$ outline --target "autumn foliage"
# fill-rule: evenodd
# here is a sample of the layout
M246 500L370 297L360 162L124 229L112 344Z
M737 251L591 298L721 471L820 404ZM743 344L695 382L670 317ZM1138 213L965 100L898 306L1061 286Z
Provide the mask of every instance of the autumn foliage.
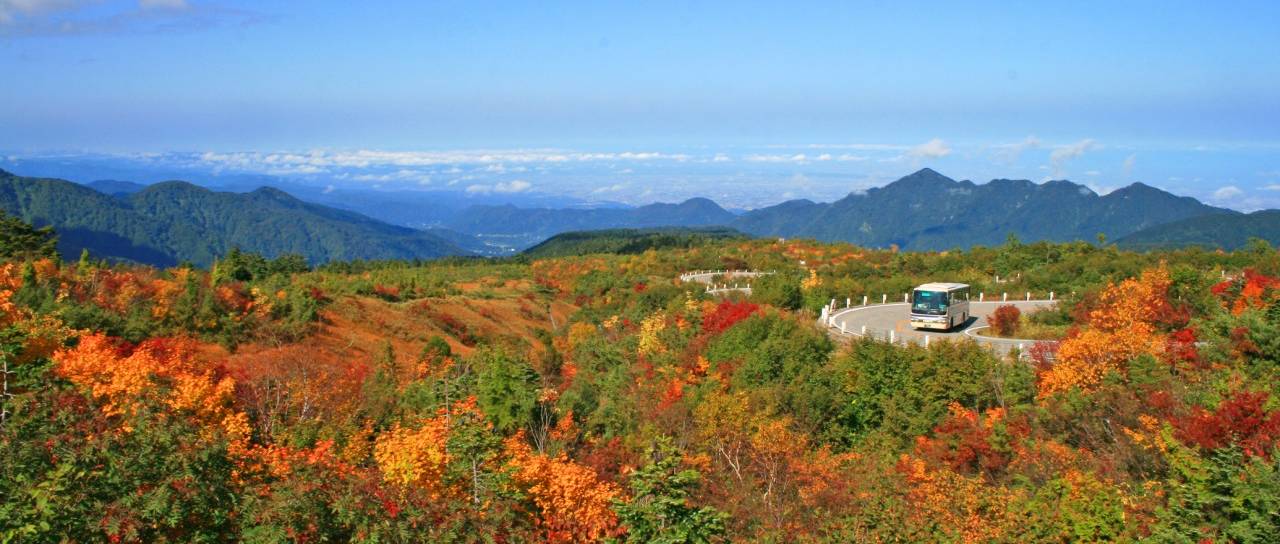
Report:
M718 304L714 310L703 317L702 326L703 332L713 334L721 332L742 320L760 311L759 306L746 301L736 302L726 300Z
M1280 438L1280 281L1272 278L1274 254L1194 251L1139 254L1085 244L1020 244L936 253L882 251L806 240L732 240L688 247L534 260L350 263L269 276L36 259L0 263L0 497L0 541L139 542L1089 542L1108 541L1245 542L1277 534L1276 453ZM1063 337L1034 343L1017 355L993 352L966 338L911 345L833 336L814 323L823 304L931 281L943 271L979 288L995 270L1003 289L1054 289L1065 301L1032 320ZM725 267L776 270L800 286L794 306L718 294L678 280L682 272ZM1017 309L1002 306L990 320L999 334L1016 334Z
M1234 444L1239 446L1246 455L1270 458L1280 436L1280 409L1266 409L1269 393L1240 391L1223 400L1213 411L1197 407L1190 414L1172 420L1179 439L1208 450L1214 450Z
M1021 312L1015 305L1002 305L995 310L988 320L990 325L997 335L1004 337L1011 337L1015 336L1018 330Z
M1110 286L1102 292L1094 308L1088 313L1086 326L1060 343L1052 367L1040 375L1040 395L1048 395L1077 387L1086 391L1097 387L1108 372L1123 371L1125 363L1141 354L1161 355L1166 345L1157 325L1172 313L1171 306L1166 297L1170 283L1168 272L1162 267L1143 272L1141 278L1132 278Z

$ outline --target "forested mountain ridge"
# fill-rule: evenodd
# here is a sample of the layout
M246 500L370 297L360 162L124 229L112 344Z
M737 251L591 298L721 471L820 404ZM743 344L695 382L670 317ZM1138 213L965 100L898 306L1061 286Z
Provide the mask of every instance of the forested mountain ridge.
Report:
M316 264L332 260L428 258L469 253L433 233L386 224L359 214L307 203L276 189L264 188L247 193L216 192L181 181L162 182L130 194L110 196L68 181L22 177L0 171L0 209L36 224L54 226L60 234L59 251L72 258L85 248L97 256L161 265L187 261L204 265L235 247L270 257L288 253L300 254Z
M1146 250L1194 245L1207 248L1218 248L1230 250L1243 248L1252 237L1265 240L1274 245L1280 245L1280 210L1262 210L1247 214L1216 214L1190 218L1147 228L1116 240L1119 246L1127 249Z
M583 209L521 208L514 206L474 206L461 211L448 225L460 231L478 235L522 236L535 241L563 232L615 228L727 226L755 236L774 236L848 242L873 247L897 246L907 250L937 250L1001 244L1010 233L1029 241L1057 241L1094 240L1100 233L1113 240L1152 226L1204 215L1236 215L1235 211L1206 205L1190 197L1181 197L1139 182L1101 196L1085 186L1061 179L1038 184L1027 180L996 179L984 184L955 180L926 168L891 183L827 203L799 199L734 215L708 199L696 198L677 204L653 204L636 208Z
M999 179L980 185L967 181L956 181L927 168L889 184L827 204L801 200L751 211L736 219L730 226L757 236L809 237L824 241L842 241L874 247L896 246L911 250L936 250L1001 243L1010 232L1025 240L1069 241L1094 239L1099 232L1113 239L1155 225L1201 215L1238 213L1202 204L1191 197L1179 197L1139 182L1100 197L1085 186L1061 180L1038 184L1025 180Z

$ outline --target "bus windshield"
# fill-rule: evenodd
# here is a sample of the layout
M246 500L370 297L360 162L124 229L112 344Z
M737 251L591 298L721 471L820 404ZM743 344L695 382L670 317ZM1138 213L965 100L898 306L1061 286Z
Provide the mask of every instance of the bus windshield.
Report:
M921 314L942 315L946 314L949 303L948 293L944 292L933 291L915 290L913 294L913 298L912 313Z

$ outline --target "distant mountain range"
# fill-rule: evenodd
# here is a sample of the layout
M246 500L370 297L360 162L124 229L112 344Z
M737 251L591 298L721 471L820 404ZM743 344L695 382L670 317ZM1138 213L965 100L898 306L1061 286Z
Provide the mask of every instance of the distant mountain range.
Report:
M161 265L172 265L184 260L205 266L234 247L272 257L287 253L299 253L314 263L336 260L364 259L427 258L471 253L436 233L387 224L358 214L304 202L276 189L262 188L246 193L216 192L180 181L158 183L139 190L108 195L88 187L63 180L20 177L0 169L0 209L39 225L52 225L60 235L59 250L68 258L75 258L84 247L97 256Z
M729 224L738 230L760 236L808 237L824 241L842 241L873 247L895 245L908 250L936 250L1002 243L1011 232L1026 240L1048 240L1053 241L1094 240L1100 232L1113 239L1156 225L1202 215L1232 215L1238 212L1205 205L1190 197L1179 197L1138 182L1101 197L1085 186L1066 181L1051 181L1040 185L1026 180L999 179L980 185L967 181L956 181L927 168L889 184L830 203L794 201L749 212Z
M1141 249L1192 244L1229 248L1240 247L1250 235L1280 243L1280 211L1245 214L1211 206L1138 183L1102 196L1081 185L1066 181L995 180L984 184L953 180L927 168L888 184L829 203L795 200L737 215L702 197L675 204L658 203L639 207L571 208L474 205L442 215L428 212L447 228L414 228L413 205L386 206L386 198L368 198L359 206L366 215L304 200L334 197L320 190L294 195L267 186L246 192L219 192L176 180L147 186L125 181L105 180L83 185L56 179L22 177L0 170L0 209L40 225L52 225L61 233L60 251L73 259L83 247L100 256L166 266L185 260L204 265L235 247L269 256L298 252L315 264L332 260L436 257L475 254L512 254L561 233L607 229L652 229L662 227L726 227L754 236L811 238L877 247L896 245L905 250L935 250L1003 243L1011 232L1025 241L1095 240L1099 233L1125 247ZM602 239L562 238L541 252L570 243L620 251L616 235ZM672 243L667 234L641 231L638 243Z
M1116 240L1117 245L1125 249L1144 250L1194 245L1212 249L1234 250L1245 246L1250 237L1265 239L1274 245L1280 245L1280 210L1264 210L1246 214L1214 214L1190 218L1147 228Z
M610 228L646 228L660 226L725 226L756 236L813 238L824 241L843 241L871 247L897 246L906 250L936 250L1003 243L1011 232L1024 240L1094 241L1099 233L1114 240L1150 227L1199 216L1238 216L1238 212L1206 205L1190 197L1179 197L1139 182L1101 197L1085 186L1062 180L1038 184L1025 180L998 179L981 185L968 181L956 181L927 168L888 184L826 204L800 199L735 215L706 199L694 199L678 204L656 204L630 209L528 209L511 206L470 207L449 224L450 228L475 235L527 236L535 242L561 232Z

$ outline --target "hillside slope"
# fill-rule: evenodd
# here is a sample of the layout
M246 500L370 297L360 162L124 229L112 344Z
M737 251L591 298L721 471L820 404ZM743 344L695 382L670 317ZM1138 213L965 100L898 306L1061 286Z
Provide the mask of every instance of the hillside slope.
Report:
M53 225L61 236L59 249L65 256L74 257L84 248L99 256L159 265L171 265L184 260L204 265L235 247L273 257L285 253L300 253L313 263L355 259L422 258L467 254L468 252L434 234L386 224L355 213L303 202L275 189L265 188L248 193L221 193L178 181L155 184L128 196L110 196L65 180L27 178L0 171L0 209L40 225Z
M1244 247L1250 237L1264 239L1274 245L1280 245L1280 210L1264 210L1247 214L1233 215L1212 215L1192 218L1147 228L1116 240L1117 245L1125 249L1142 250L1196 246L1232 250Z
M558 234L524 251L525 255L534 258L546 258L597 253L620 254L637 254L652 249L686 248L729 239L746 239L746 235L733 229L718 227L690 228L673 227L648 229L615 229L569 232Z

